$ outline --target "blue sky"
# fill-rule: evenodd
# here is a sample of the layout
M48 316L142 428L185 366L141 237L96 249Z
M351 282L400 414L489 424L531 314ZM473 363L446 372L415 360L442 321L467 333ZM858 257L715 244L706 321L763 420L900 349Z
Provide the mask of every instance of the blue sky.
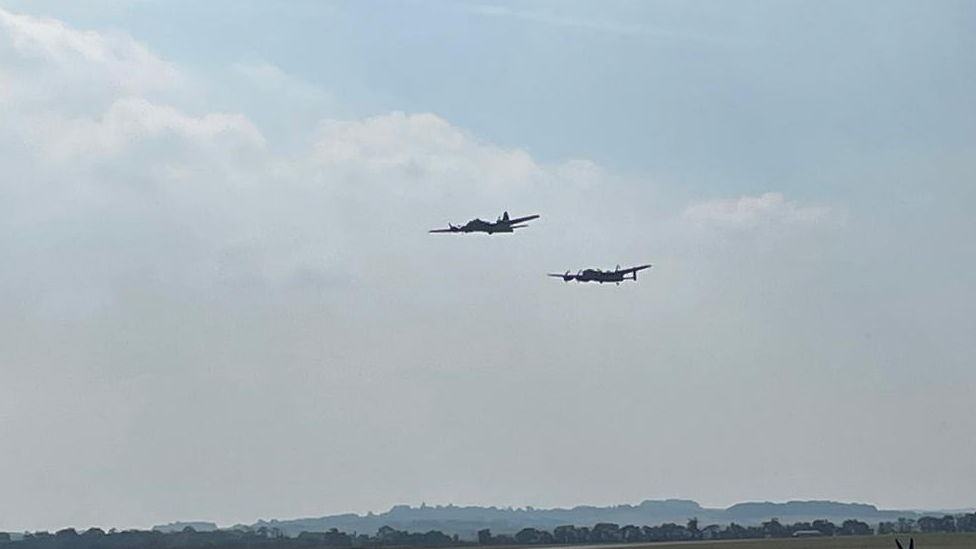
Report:
M0 484L16 497L0 500L0 529L146 525L184 518L232 522L384 509L399 503L526 505L610 504L653 497L690 497L712 506L746 500L835 499L906 508L970 506L976 441L960 434L972 413L976 260L970 252L976 202L976 9L968 2L526 2L522 3L41 1L0 1L0 158L9 169L0 191L0 375L9 389L0 404L0 438L22 442L0 457ZM430 238L425 229L507 211L543 217L515 238ZM548 271L654 262L639 284L600 289L565 284L543 276Z

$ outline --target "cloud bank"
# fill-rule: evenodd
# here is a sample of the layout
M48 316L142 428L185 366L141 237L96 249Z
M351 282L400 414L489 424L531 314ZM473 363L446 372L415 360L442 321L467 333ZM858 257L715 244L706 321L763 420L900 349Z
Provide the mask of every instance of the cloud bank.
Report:
M787 201L782 194L777 192L767 192L758 196L743 196L736 199L721 199L692 204L685 209L685 216L700 227L706 225L739 228L746 228L766 225L813 224L830 222L832 213L829 206L801 206L795 201Z

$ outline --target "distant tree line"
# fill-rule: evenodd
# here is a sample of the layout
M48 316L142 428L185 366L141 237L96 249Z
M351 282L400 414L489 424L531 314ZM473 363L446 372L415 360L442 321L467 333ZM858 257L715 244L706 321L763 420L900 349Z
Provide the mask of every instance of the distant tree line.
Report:
M839 527L826 519L785 525L775 518L756 526L744 526L732 523L725 527L711 525L701 528L697 519L691 519L684 525L668 523L657 526L621 526L611 523L601 523L591 527L559 526L551 533L533 528L526 528L511 536L506 535L494 536L487 530L479 531L478 542L483 545L489 544L510 545L604 543L635 543L733 539L751 539L792 537L797 534L826 536L845 535L870 535L875 531L866 523L855 520L847 520Z
M806 536L884 535L917 532L976 532L976 513L955 516L929 517L882 522L875 528L862 521L851 519L837 525L827 520L783 524L775 518L756 526L745 526L732 523L726 526L712 525L701 527L696 517L683 524L667 523L656 526L622 526L612 523L600 523L591 527L559 526L550 531L534 528L525 528L512 535L506 534L494 535L487 528L477 532L477 541L464 541L436 530L423 533L400 531L385 525L374 535L341 532L334 528L325 532L304 532L294 537L285 536L278 528L260 527L198 532L189 527L177 532L129 530L120 531L92 528L80 533L70 528L52 534L47 532L26 533L15 541L9 533L0 533L0 544L6 549L276 549L343 548L440 547L499 545L547 545L595 543L639 543L673 541L774 538Z
M916 520L900 518L895 522L882 522L878 525L877 534L884 534L918 532L976 532L976 513L957 515L945 515L940 518L926 516Z

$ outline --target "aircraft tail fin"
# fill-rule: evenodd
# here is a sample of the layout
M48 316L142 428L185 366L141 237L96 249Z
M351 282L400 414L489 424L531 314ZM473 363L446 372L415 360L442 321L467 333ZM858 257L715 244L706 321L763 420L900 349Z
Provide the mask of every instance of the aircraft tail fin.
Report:
M503 214L502 220L507 222L508 221L510 220L510 217L508 212L506 210Z

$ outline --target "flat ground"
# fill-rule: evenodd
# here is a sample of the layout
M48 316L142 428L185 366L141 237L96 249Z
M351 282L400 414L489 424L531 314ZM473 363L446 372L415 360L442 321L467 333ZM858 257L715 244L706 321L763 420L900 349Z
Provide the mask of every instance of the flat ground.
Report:
M823 538L745 540L633 544L627 544L592 546L578 546L571 549L611 549L615 547L619 549L659 549L663 547L689 549L864 549L896 549L894 536L838 536ZM906 549L909 537L915 537L915 549L976 549L976 533L957 533L955 534L916 534L912 536L898 535Z

